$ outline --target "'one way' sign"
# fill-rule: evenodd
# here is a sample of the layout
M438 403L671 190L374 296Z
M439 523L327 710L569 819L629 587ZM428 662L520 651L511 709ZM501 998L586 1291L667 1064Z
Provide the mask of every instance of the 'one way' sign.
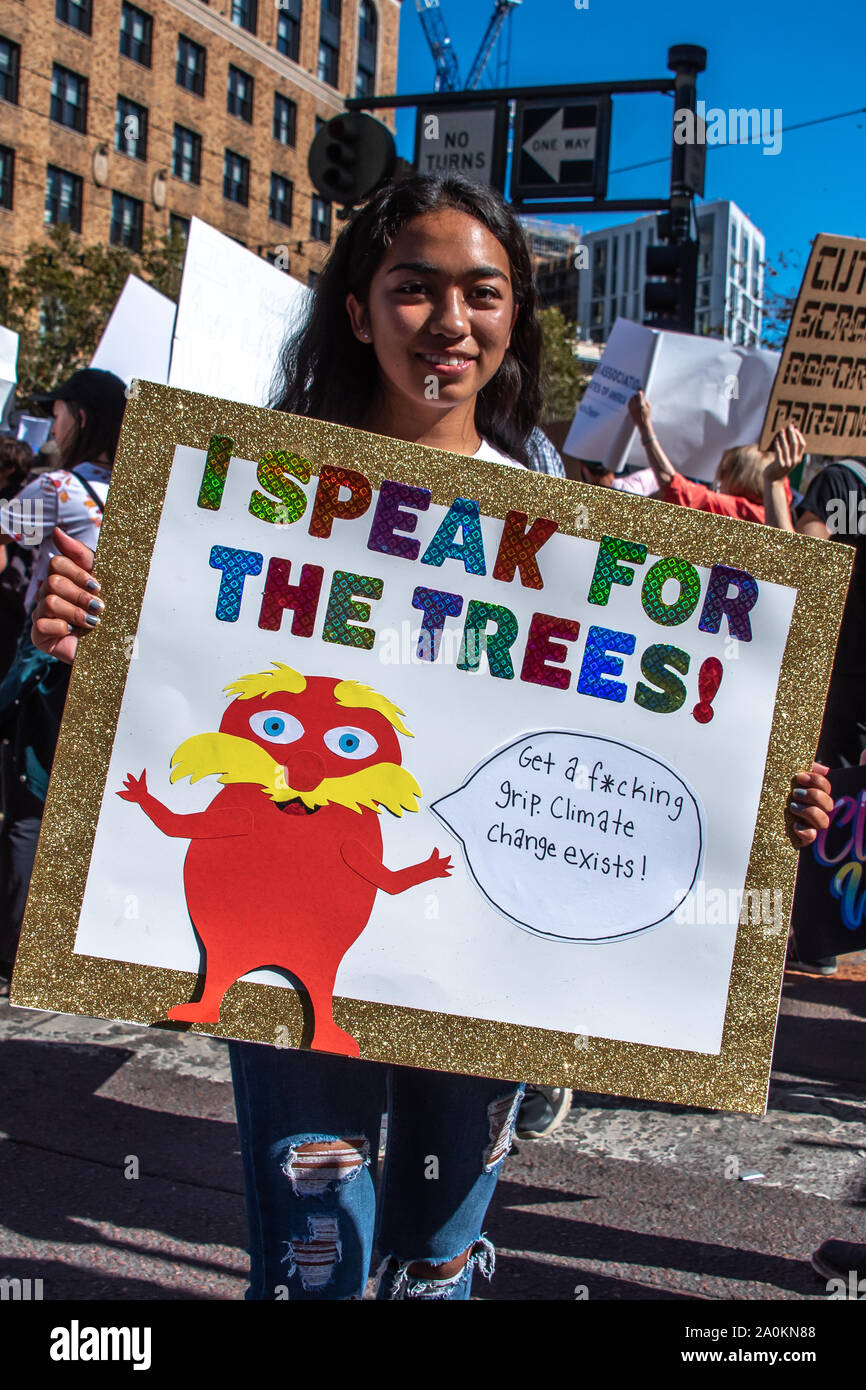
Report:
M517 102L511 188L511 202L540 197L604 197L606 188L610 124L610 97L600 98L573 104L558 102Z

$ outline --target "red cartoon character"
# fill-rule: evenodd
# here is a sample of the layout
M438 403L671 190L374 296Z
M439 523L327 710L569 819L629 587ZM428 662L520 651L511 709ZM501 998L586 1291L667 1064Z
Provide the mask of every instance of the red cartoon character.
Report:
M148 792L145 774L127 777L120 797L138 804L163 834L191 840L184 867L184 888L190 917L207 957L202 999L170 1008L169 1019L216 1023L225 992L243 975L266 966L285 970L307 991L314 1011L313 1049L359 1056L358 1042L333 1022L332 1003L336 973L346 952L368 924L378 890L394 894L450 873L450 860L434 849L426 861L396 871L385 867L379 816L383 807L398 816L418 809L419 784L402 765L397 732L410 736L394 703L367 686L322 676L306 678L279 662L274 670L245 676L225 688L233 698L217 731L188 738L172 756L171 782L187 776L194 782L215 773L223 788L204 812L175 814Z

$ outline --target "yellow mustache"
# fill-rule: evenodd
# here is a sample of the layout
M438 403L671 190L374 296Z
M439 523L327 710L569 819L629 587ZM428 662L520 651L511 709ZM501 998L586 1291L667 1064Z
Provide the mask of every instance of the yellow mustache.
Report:
M243 737L217 732L193 735L182 743L172 757L170 779L172 783L188 776L192 784L210 775L217 775L221 784L247 784L259 786L273 801L281 803L298 798L309 810L335 803L358 812L365 808L381 813L382 806L398 817L405 811L417 812L421 788L408 770L392 762L383 762L340 777L325 778L313 791L301 792L287 786L284 769L260 746Z

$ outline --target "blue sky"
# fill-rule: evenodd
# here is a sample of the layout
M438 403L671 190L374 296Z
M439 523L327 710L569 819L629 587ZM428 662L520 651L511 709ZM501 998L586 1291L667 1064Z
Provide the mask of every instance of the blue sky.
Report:
M771 266L782 252L793 266L774 283L789 294L797 289L811 238L818 232L866 236L866 113L799 130L785 130L796 123L865 106L866 3L862 0L834 0L821 6L810 0L727 0L688 7L679 0L589 0L588 9L577 10L573 0L524 0L512 19L510 85L546 85L667 75L666 53L672 43L698 43L708 50L707 70L699 77L698 95L711 107L782 109L782 146L777 156L762 153L761 145L707 148L706 199L731 198L764 232ZM615 97L610 170L670 154L672 99L662 94ZM402 0L398 90L403 93L432 91L434 68L413 0ZM441 8L464 76L474 57L493 7L492 0L442 0ZM667 193L669 165L661 164L609 177L608 197L630 198ZM411 159L414 115L403 114L398 124L399 153ZM622 214L579 216L570 219L589 230L627 220ZM492 85L497 54L495 50L482 85Z

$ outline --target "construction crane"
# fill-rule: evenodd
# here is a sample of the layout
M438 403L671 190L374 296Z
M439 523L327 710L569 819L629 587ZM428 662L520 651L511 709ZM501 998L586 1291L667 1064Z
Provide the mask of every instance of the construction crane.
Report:
M441 12L439 0L415 0L416 6L425 36L432 55L436 71L435 91L449 91L458 90L460 83L458 62Z
M461 87L458 60L440 6L440 0L414 0L428 45L431 51L436 71L435 91L456 91ZM471 90L477 88L505 20L523 0L494 0L494 8L478 52L472 64L464 89Z
M473 90L477 88L505 20L523 0L495 0L493 13L475 59L470 69L465 85L466 90Z

